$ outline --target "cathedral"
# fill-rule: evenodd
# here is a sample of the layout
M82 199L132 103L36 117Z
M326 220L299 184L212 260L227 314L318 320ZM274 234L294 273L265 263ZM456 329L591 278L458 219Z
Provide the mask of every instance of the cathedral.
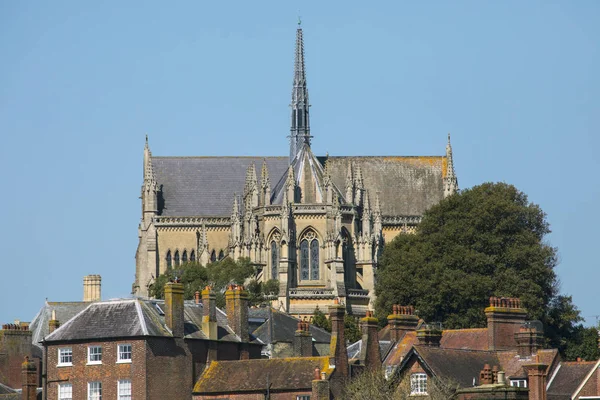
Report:
M187 261L197 261L204 265L226 257L248 257L256 267L259 281L278 280L280 289L277 298L272 300L274 307L293 314L311 315L317 305L323 310L337 299L354 315L362 316L373 306L377 265L383 246L397 235L414 232L425 210L458 190L449 137L444 156L316 156L311 149L309 101L305 71L303 32L299 25L296 34L294 75L292 93L289 156L273 157L157 157L152 155L146 138L143 163L142 207L133 294L147 297L149 286L158 275Z

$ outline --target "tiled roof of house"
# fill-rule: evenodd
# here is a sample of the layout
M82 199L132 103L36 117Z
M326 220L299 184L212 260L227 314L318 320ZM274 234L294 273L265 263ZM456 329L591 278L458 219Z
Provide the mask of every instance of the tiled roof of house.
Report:
M244 189L247 169L253 162L259 169L265 159L268 167L274 197L276 192L276 183L285 178L289 164L289 157L152 157L152 165L161 194L159 196L159 214L165 216L230 216L234 193L241 194ZM379 157L328 157L328 164L334 186L344 189L349 162L361 169L365 188L373 197L379 193L383 215L418 216L443 198L443 177L445 172L446 158L442 156L408 157L383 156ZM326 157L317 157L318 163L324 164ZM322 167L314 169L321 171Z
M596 361L587 362L586 360L581 362L561 362L552 376L549 376L549 386L547 392L547 396L548 400L569 400L579 386L590 371L596 365Z
M91 303L87 307L46 337L45 341L67 341L106 338L151 336L156 337L171 337L172 335L165 323L164 312L164 300L123 299ZM192 302L185 302L184 313L184 328L185 338L194 339L207 339L201 328L203 315L202 304L196 304ZM240 338L235 334L228 325L225 313L217 308L218 340L239 342Z
M41 356L44 347L40 343L49 332L49 325L48 323L51 318L52 311L55 311L56 318L62 325L80 312L89 306L92 303L86 302L50 302L46 301L44 305L30 323L30 329L32 332L32 342L34 346L34 351L40 354L32 354L35 356Z
M264 392L269 385L271 391L302 390L311 390L315 367L325 372L329 367L329 357L296 357L291 358L256 359L233 361L213 361L201 376L194 386L194 394L253 392Z
M16 393L16 390L12 388L1 383L0 384L0 394L9 394Z
M440 344L442 347L447 348L459 349L482 350L488 350L488 332L487 328L474 328L471 329L444 330Z
M299 320L292 316L272 309L272 328L268 318L268 310L266 312L252 312L259 309L250 309L249 317L251 319L266 315L264 322L252 333L256 337L264 343L288 342L292 343L296 332ZM331 337L330 333L311 324L310 329L314 342L319 343L330 343ZM271 338L271 329L273 333L273 338Z
M548 365L547 372L553 370L555 366L555 360L558 360L558 350L554 349L545 349L537 351L537 361L532 358L534 357L520 357L517 351L498 351L497 354L502 369L506 374L506 378L526 378L527 374L523 367L524 364L539 362Z

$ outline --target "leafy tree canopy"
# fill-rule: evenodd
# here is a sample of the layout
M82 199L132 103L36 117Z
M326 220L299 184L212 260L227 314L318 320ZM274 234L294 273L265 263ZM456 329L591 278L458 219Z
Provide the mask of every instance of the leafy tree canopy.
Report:
M207 285L211 285L216 293L217 306L224 307L225 303L224 294L227 284L242 284L247 283L251 305L256 305L262 303L266 300L265 295L278 295L278 281L272 280L262 283L253 278L256 273L255 268L246 257L235 261L227 257L222 260L210 263L205 267L197 262L189 262L168 270L158 277L150 289L150 295L156 298L164 299L164 285L178 277L184 286L184 299L189 300L194 299L194 293L201 290Z
M544 321L551 344L564 350L566 341L575 330L577 322L581 320L579 312L568 296L559 296L559 283L554 269L557 264L557 250L545 242L544 238L550 231L546 216L539 206L529 202L526 195L511 185L503 183L486 183L446 198L426 212L414 235L399 235L385 247L381 260L376 288L378 298L376 308L378 316L383 318L390 313L393 304L415 305L420 317L430 321L441 321L447 329L485 326L486 320L483 312L490 296L520 297L531 318Z
M346 314L344 318L344 331L345 339L351 343L354 343L362 338L362 334L359 328L356 318L350 315ZM312 324L316 326L329 332L332 332L332 327L331 322L318 306L314 309Z

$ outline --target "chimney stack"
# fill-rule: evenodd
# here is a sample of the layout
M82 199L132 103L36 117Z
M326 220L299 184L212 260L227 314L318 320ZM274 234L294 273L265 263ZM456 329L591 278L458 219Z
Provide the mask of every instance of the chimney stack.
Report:
M397 342L403 338L406 332L416 330L419 320L418 316L415 315L414 306L401 306L394 304L392 314L387 317L388 323L390 326L390 332L391 340Z
M547 385L546 378L547 374L546 372L548 365L541 363L535 363L531 364L522 365L528 375L529 400L547 400L546 385Z
M374 371L381 368L381 359L379 347L379 341L377 331L378 323L378 319L373 316L373 312L370 310L366 312L366 316L360 320L362 331L362 342L359 357L360 362L369 370Z
M515 334L515 338L518 348L518 353L521 358L526 358L536 354L544 339L543 337L542 324L538 321L529 321L520 327L518 332Z
M216 303L216 296L211 287L207 285L202 292L203 315L202 324L202 330L209 340L217 340L217 330ZM196 292L196 298L200 297L200 292Z
M416 335L418 340L418 344L421 345L435 347L439 347L441 342L442 334L441 323L432 323L430 324L423 324L422 328L418 330Z
M55 331L60 325L60 323L56 318L56 314L55 310L52 310L51 314L51 318L48 323L49 323L49 333L51 333Z
M22 380L22 400L37 400L37 370L34 362L30 361L28 356L26 356L21 368Z
M293 342L293 353L294 357L310 357L313 355L313 351L312 336L310 332L310 324L305 321L299 321L298 323Z
M93 302L101 300L101 275L88 275L83 278L84 293L83 298L83 302Z
M226 308L229 325L240 338L242 342L249 342L248 313L248 299L249 295L242 285L229 285L225 293L226 301Z
M167 327L171 330L173 337L184 337L184 288L182 283L176 282L168 282L165 286L164 292L165 294L165 307L164 311L165 315L165 320Z
M32 334L27 323L22 323L18 320L13 323L7 324L3 324L0 333L0 370L0 379L2 383L13 388L19 388L22 384L22 368L23 359L27 356L31 356L32 352Z
M325 372L321 372L319 368L315 368L314 375L312 383L312 388L311 399L318 400L330 400L330 393L329 382L326 378Z
M329 314L332 328L330 346L330 351L329 355L330 359L330 365L335 365L335 374L339 377L349 377L348 359L344 331L344 327L345 307L338 302L340 301L336 298L333 305L329 306Z
M490 350L517 350L517 342L515 339L515 335L526 322L526 310L522 308L520 299L516 298L506 298L490 297L490 306L484 310L487 318L488 332L488 346Z

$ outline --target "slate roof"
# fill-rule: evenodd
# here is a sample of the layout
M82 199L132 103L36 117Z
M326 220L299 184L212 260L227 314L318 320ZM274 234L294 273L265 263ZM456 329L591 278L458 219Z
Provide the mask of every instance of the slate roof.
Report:
M163 300L124 299L92 303L45 338L47 342L69 341L76 340L91 340L109 338L134 337L173 337L165 323ZM184 327L185 338L194 339L208 339L201 329L203 311L202 305L191 302L185 302L184 311L185 322ZM222 310L217 309L218 340L239 342L240 338L228 327L226 314Z
M48 323L51 318L51 312L55 310L56 318L62 325L80 312L89 306L92 303L86 302L50 302L46 301L44 305L37 314L30 324L30 329L32 332L32 342L34 346L34 352L40 352L32 355L41 357L43 347L40 343L49 332L49 325Z
M0 384L0 395L7 394L17 393L15 389L9 387L1 383Z
M162 201L159 197L159 214L165 216L231 216L234 194L243 194L247 168L254 162L259 172L264 159L266 160L272 185L283 175L287 172L289 157L156 157L152 156L152 164L159 188L162 192Z
M268 319L268 309L254 309L250 308L249 319L257 319L261 317L266 317L261 325L257 329L252 332L254 336L261 340L264 344L280 342L293 342L299 319L276 310L272 310L273 324L272 328L273 336L271 339L271 328ZM331 334L324 330L313 325L310 325L310 330L314 342L319 343L330 343L331 339Z
M326 371L329 367L329 357L295 357L291 358L258 359L231 361L213 361L200 377L194 387L193 394L253 392L265 392L267 385L267 378L272 391L311 390L314 371L317 366L322 371Z
M582 361L584 362L561 362L551 378L550 376L549 386L547 392L547 396L548 400L569 400L579 386L592 368L594 368L597 362L594 361L590 362Z
M243 194L247 168L254 162L259 172L264 159L267 163L275 204L281 201L278 188L285 180L289 163L289 157L158 157L152 156L152 165L162 197L159 197L159 214L165 216L230 216L234 193ZM361 168L365 187L374 201L375 194L379 192L383 216L400 216L422 215L424 211L440 201L443 197L443 181L446 165L446 156L406 157L328 157L328 163L334 185L341 190L345 187L346 175L349 162ZM321 165L311 165L311 172L321 181L325 157L315 157L311 155L310 160L318 161ZM301 171L295 171L297 179Z

